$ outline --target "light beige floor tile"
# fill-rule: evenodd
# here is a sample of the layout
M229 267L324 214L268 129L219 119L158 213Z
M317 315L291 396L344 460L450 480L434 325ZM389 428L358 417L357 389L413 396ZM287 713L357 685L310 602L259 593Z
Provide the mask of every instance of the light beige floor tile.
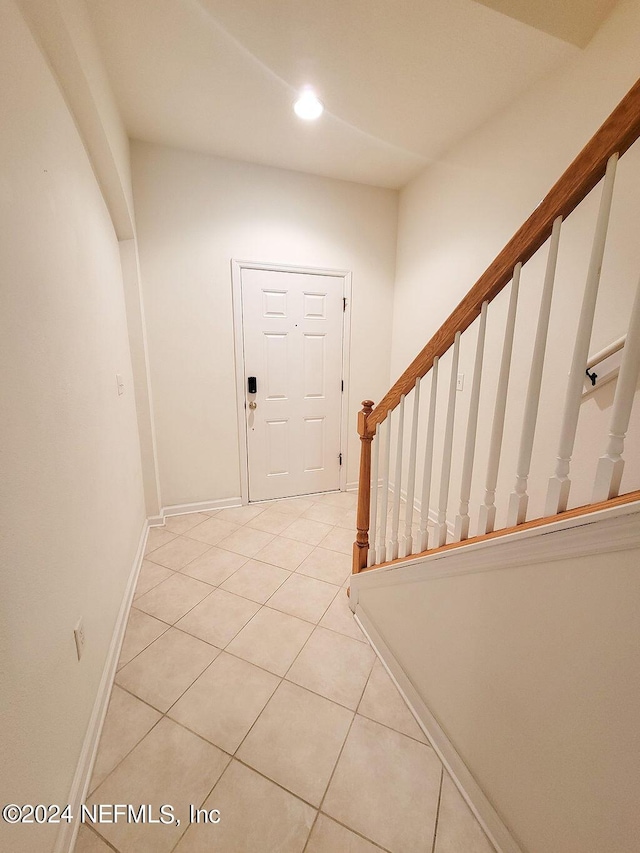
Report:
M323 811L380 845L395 853L430 850L433 840L441 774L441 765L434 752L427 746L358 715L357 714L323 803Z
M153 551L148 557L151 561L177 571L183 568L189 563L207 551L209 546L205 543L196 541L180 535L167 544Z
M301 517L294 521L284 530L282 535L286 538L306 543L315 546L319 544L332 529L331 525Z
M240 759L312 804L318 806L325 791L353 716L347 709L292 684L282 682L238 750Z
M426 743L425 737L398 690L380 661L376 660L364 693L358 709L358 713L394 729L418 740Z
M337 823L323 814L319 814L311 834L305 853L379 853L380 848Z
M240 525L244 525L265 511L265 505L257 505L247 505L222 509L218 512L216 517L221 520L228 521Z
M345 515L347 511L342 507L329 504L324 502L315 504L303 513L303 518L306 518L333 526L338 525Z
M219 547L231 551L241 554L247 557L253 557L274 539L274 535L269 533L244 526L240 528L234 533L219 542Z
M294 516L299 516L311 506L313 505L313 501L305 498L289 498L275 501L270 504L277 512Z
M348 529L352 531L354 535L354 541L357 526L356 519L357 518L355 509L351 510L347 510L344 514L341 519L336 526Z
M348 596L343 588L335 597L328 609L320 621L321 626L335 631L363 642L367 642L366 638L355 621L354 615L350 609ZM351 580L349 576L347 583Z
M314 626L308 622L278 611L263 607L238 634L227 647L227 651L255 664L276 674L282 676L286 673L312 632Z
M296 571L302 574L338 585L342 585L351 572L351 558L347 555L321 548L317 546L311 553L299 566Z
M375 658L375 654L369 645L323 628L317 627L286 675L288 680L330 699L355 711L361 698Z
M216 547L212 547L207 552L190 563L184 569L182 573L215 586L222 583L238 569L247 562L248 558L230 551L226 551Z
M121 668L168 630L169 625L135 608L131 609L119 660L117 668Z
M263 604L291 574L290 572L272 565L254 560L250 560L239 569L220 586L220 588L256 602Z
M78 835L76 843L74 847L73 853L113 853L113 848L109 847L97 834L86 826L81 826Z
M176 848L175 853L278 853L302 853L316 812L311 807L268 780L236 761L232 761L204 805L206 809L219 809L222 821L217 825L192 825Z
M219 517L220 513L217 513L215 517L210 517L205 521L195 527L190 529L186 534L189 538L211 545L216 545L222 540L229 536L239 529L239 525L230 521L221 520Z
M116 683L150 704L164 713L181 695L216 657L219 653L218 649L176 629L170 629L132 661L119 671L116 677Z
M334 527L319 543L321 547L348 555L352 554L355 537L355 530L341 527Z
M93 791L128 753L150 730L161 719L161 714L146 704L115 685L114 685L101 736L89 790Z
M180 535L208 519L209 515L202 513L190 513L165 517L165 528L171 532Z
M163 581L170 577L173 573L173 571L165 567L154 563L148 560L143 560L138 578L134 595L134 600L140 597Z
M286 613L315 623L319 621L340 588L332 584L302 575L294 573L274 594L268 601L268 606Z
M254 615L259 609L259 605L253 602L220 589L215 589L212 594L177 623L177 627L199 638L220 648L224 648Z
M169 853L188 826L190 802L199 807L222 774L229 760L227 754L165 717L136 747L94 793L89 803L111 803L152 804L156 818L161 804L172 804L181 825L139 824L121 822L110 824L103 823L96 827L102 835L122 853Z
M276 509L269 508L248 522L247 526L255 529L274 534L279 534L293 522L294 516L276 511Z
M176 573L136 600L136 607L141 610L161 620L172 624L175 622L213 591L213 587L195 579Z
M357 492L337 492L327 493L322 496L322 501L327 504L338 506L346 510L355 508L357 505Z
M169 716L226 751L233 754L236 750L279 684L279 678L251 664L223 652L216 659L169 711Z
M444 773L440 803L436 836L435 853L495 853L494 848L487 838L478 822L448 774Z
M174 534L162 527L154 527L149 529L147 541L145 549L145 556L155 550L176 538L175 534Z
M256 559L292 571L294 571L313 550L313 546L311 545L285 538L281 536L275 536L270 543L256 554Z

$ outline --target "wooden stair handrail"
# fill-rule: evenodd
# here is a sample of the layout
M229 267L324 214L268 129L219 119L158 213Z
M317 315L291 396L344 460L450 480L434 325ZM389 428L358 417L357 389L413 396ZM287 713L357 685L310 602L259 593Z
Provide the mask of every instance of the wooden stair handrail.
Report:
M640 136L640 80L638 80L533 212L396 382L366 418L366 433L373 437L377 427L398 404L402 395L410 392L418 379L424 376L431 368L434 358L442 356L453 343L455 334L468 328L478 316L483 302L493 300L512 278L514 268L518 262L527 262L550 236L554 220L560 216L564 219L570 214L603 177L609 158L615 153L622 155Z

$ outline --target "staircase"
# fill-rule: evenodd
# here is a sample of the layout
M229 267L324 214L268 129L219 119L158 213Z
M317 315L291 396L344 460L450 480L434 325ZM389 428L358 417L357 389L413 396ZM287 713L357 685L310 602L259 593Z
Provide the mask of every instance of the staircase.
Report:
M623 157L640 137L640 85L638 81L437 332L376 406L367 399L358 417L361 452L350 606L498 853L632 853L640 837L640 750L636 742L640 705L639 621L640 579L640 438L637 398L640 358L640 268L625 285L625 294L636 288L622 335L598 352L591 351L599 287L607 252L626 252L614 227L617 192L625 193ZM562 244L580 216L589 218L591 245L580 269L584 285L572 317L554 317L554 284L567 270ZM580 415L589 394L598 394L602 430L586 429ZM566 327L567 363L549 363L555 329ZM553 412L544 393L551 374L557 386ZM466 397L460 397L460 365L466 363ZM634 221L625 236L638 243L640 222ZM542 457L551 440L556 454ZM539 286L535 300L527 289Z
M437 332L376 406L367 399L357 419L361 445L356 538L353 550L353 573L497 536L552 522L568 512L571 489L571 463L586 377L595 373L589 351L601 273L604 258L618 162L640 135L640 85L638 81ZM539 407L555 278L563 224L600 183L600 197L588 269L569 373L555 461L549 460L550 473L543 515L532 520L527 516L530 497L528 486L536 429L541 427ZM525 400L521 410L520 445L504 527L496 529L496 489L503 445L513 351L519 346L514 336L522 270L541 253L546 253L544 277ZM609 435L597 464L590 503L569 510L575 515L587 515L603 508L640 500L639 490L619 494L625 462L623 454L640 367L640 283L627 329L611 415ZM476 535L470 539L470 502L480 402L483 391L483 365L487 325L492 301L509 286L509 298L493 412L482 503L477 508ZM459 352L469 336L475 340L475 355L464 446L454 448ZM463 460L458 483L451 482L454 450ZM446 411L438 412L438 385L447 385ZM432 486L437 461L440 467L437 494ZM441 362L448 356L449 376L442 376ZM419 511L419 529L415 531L413 514ZM435 445L441 448L441 459L434 459ZM423 457L420 471L417 463L419 450ZM455 499L455 516L450 510Z

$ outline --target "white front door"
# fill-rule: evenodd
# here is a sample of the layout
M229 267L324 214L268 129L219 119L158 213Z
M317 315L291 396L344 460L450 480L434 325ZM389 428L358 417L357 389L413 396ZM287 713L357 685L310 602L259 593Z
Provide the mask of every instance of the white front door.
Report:
M245 368L244 385L248 459L249 500L253 501L294 496L339 489L340 476L344 276L278 271L243 267L241 273L242 329ZM255 393L251 384L255 379Z

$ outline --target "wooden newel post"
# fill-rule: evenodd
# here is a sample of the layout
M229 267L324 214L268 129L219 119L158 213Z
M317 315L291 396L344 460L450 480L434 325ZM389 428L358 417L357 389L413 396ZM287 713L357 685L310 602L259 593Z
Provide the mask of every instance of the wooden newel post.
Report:
M366 399L362 404L363 408L358 414L358 432L361 442L357 513L357 534L353 549L353 559L352 572L357 573L366 568L369 543L371 474L371 443L374 435L367 432L367 417L371 414L374 402Z

